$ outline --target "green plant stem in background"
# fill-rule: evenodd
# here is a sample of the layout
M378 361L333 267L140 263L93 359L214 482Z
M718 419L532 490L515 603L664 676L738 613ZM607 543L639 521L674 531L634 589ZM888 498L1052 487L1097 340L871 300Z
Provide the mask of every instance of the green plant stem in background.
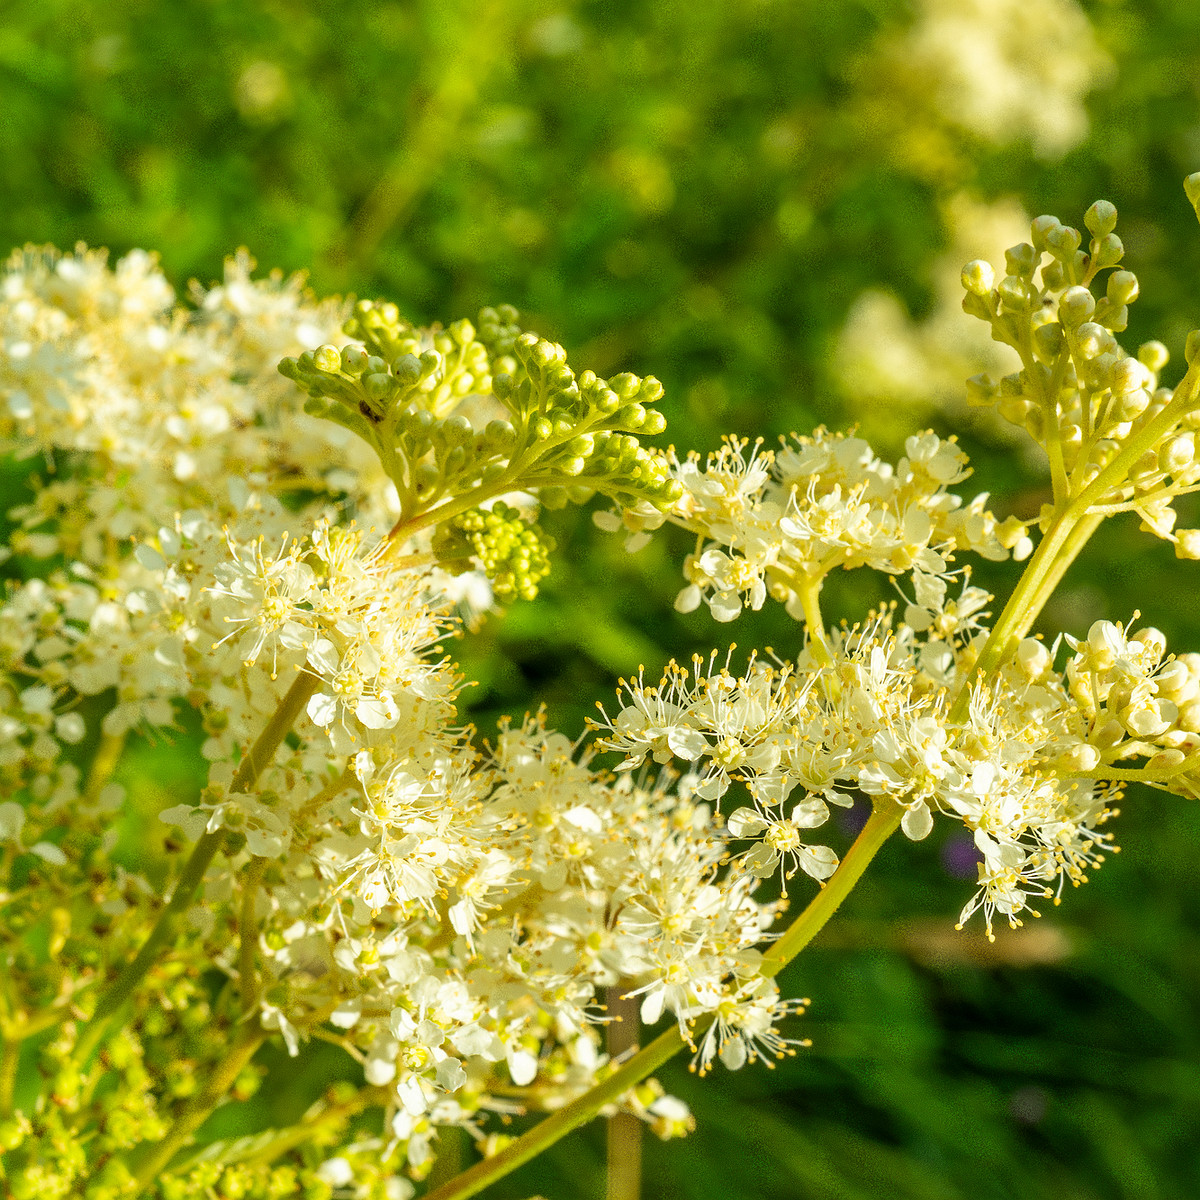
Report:
M104 734L92 762L84 792L83 801L85 805L94 805L98 799L99 795L114 773L125 745L127 735L123 733L118 735Z
M428 57L436 76L413 89L407 130L401 147L368 196L350 227L327 253L331 265L363 269L385 237L403 223L424 190L437 180L444 160L460 141L462 124L477 103L478 93L487 79L511 51L513 14L512 6L506 3L472 4L462 6L462 37L455 38L457 52L447 57Z
M157 958L162 948L172 940L202 881L209 864L225 843L227 831L219 829L204 834L197 842L183 869L173 892L138 953L100 997L92 1017L81 1033L75 1052L79 1061L87 1063L104 1036L113 1017L118 1013ZM238 767L230 786L232 792L242 792L253 786L262 770L272 759L279 746L319 685L319 677L302 670L281 701L275 713Z
M13 1097L22 1040L11 1038L6 1034L0 1042L0 1118L9 1116L13 1109Z
M255 910L259 887L266 869L268 859L255 857L245 870L242 881L243 892L238 921L239 955L238 961L239 985L243 1011L249 1013L254 1009L257 1001L257 985L255 975L255 956L258 928Z
M606 1137L606 1200L639 1200L641 1189L643 1122L632 1113L618 1112L608 1118ZM619 984L607 990L606 1003L608 1023L606 1030L606 1045L611 1062L620 1062L639 1046L640 998L626 994L625 986Z
M570 1132L592 1120L603 1107L618 1100L620 1096L670 1060L686 1044L677 1025L667 1030L602 1082L543 1121L495 1155L480 1162L445 1185L429 1193L423 1200L466 1200L536 1156ZM772 978L814 938L859 880L869 863L890 835L898 828L904 810L890 803L876 808L838 867L816 898L806 907L765 957L761 971ZM696 1023L692 1036L704 1033L711 1024L711 1018Z
M239 1160L249 1165L267 1164L289 1151L315 1138L324 1127L346 1120L369 1107L386 1105L389 1101L389 1094L386 1088L365 1086L346 1101L325 1104L315 1112L311 1110L298 1124L282 1130L264 1144L256 1145L254 1151Z

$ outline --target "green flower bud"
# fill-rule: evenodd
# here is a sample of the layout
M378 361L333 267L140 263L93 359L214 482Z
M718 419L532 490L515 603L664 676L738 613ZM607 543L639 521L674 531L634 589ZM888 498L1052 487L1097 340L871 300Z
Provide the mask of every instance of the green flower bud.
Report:
M1094 259L1097 269L1114 266L1122 260L1124 249L1121 239L1114 233L1109 233L1099 240L1094 252Z
M1147 387L1151 382L1146 367L1133 358L1126 357L1119 360L1113 367L1109 374L1109 386L1115 395L1123 395L1138 389Z
M970 262L963 267L961 277L962 285L969 294L980 297L986 297L992 290L994 283L994 273L990 264L983 260L979 259Z
M1009 274L1014 275L1026 280L1032 277L1040 256L1034 246L1028 243L1021 243L1005 250L1006 268Z
M426 438L434 427L435 419L427 409L419 409L411 406L403 413L402 426L405 431L417 438Z
M1106 200L1098 200L1090 206L1085 215L1085 225L1095 238L1101 238L1113 231L1117 222L1118 215L1115 206Z
M1009 373L1000 380L1000 396L1024 396L1026 388L1026 379L1024 371Z
M453 414L440 423L442 434L450 443L461 443L470 438L473 432L472 426L468 418L461 414Z
M442 356L435 350L428 350L419 355L419 361L422 377L428 377L442 369Z
M1192 466L1196 456L1195 433L1187 432L1174 437L1159 451L1159 469L1165 474L1178 475Z
M1165 345L1158 341L1149 341L1140 346L1137 353L1138 360L1151 371L1157 374L1166 366L1169 359L1169 353Z
M1056 260L1043 266L1041 273L1042 281L1045 288L1052 292L1061 290L1066 284L1066 273L1061 263Z
M356 377L362 374L366 368L368 360L368 356L362 348L354 346L347 346L340 353L340 364L343 371L352 376Z
M1046 233L1046 246L1047 250L1061 260L1072 258L1081 244L1081 233L1072 227L1058 224Z
M1061 353L1065 340L1063 328L1060 323L1051 321L1041 325L1034 330L1033 337L1035 348L1040 357L1046 360L1053 360Z
M1123 332L1127 326L1128 318L1128 309L1126 305L1114 306L1106 299L1102 299L1097 306L1097 311L1093 319L1098 323L1115 332Z
M656 436L665 431L667 424L666 418L657 410L649 410L642 426L642 432L648 436Z
M510 450L516 443L516 431L514 427L509 421L501 419L494 419L487 424L484 433L485 442L490 446L503 450Z
M1093 322L1086 322L1079 326L1077 333L1079 355L1086 359L1094 359L1107 352L1114 341L1111 334L1108 330Z
M311 353L311 361L316 368L321 371L331 373L339 371L341 367L341 353L336 346L327 344L321 346ZM305 355L301 359L309 357Z
M470 321L464 318L451 324L448 331L454 342L461 348L475 342L476 332Z
M994 403L998 394L998 388L994 381L986 374L978 374L966 379L966 395L968 404L977 407L986 407Z
M1184 183L1185 194L1200 219L1200 172L1190 174L1185 178Z
M1028 309L1031 305L1033 298L1033 291L1029 284L1017 276L1008 275L1000 283L997 290L1001 301L1007 309L1020 312Z
M393 374L399 384L404 387L410 387L420 379L422 372L422 364L416 355L410 353L402 356L395 361L392 368Z
M646 420L646 410L642 405L635 402L621 408L616 415L616 423L622 427L635 430L640 429Z
M626 372L618 375L609 380L609 387L623 400L629 400L638 395L641 381L634 374Z
M564 363L550 365L544 373L544 379L547 385L557 392L563 392L573 389L577 393L578 389L575 385L575 376L573 370Z
M621 406L621 398L610 389L605 388L598 392L595 401L595 407L602 415L609 416L618 411Z
M1042 215L1035 218L1031 224L1031 240L1036 250L1041 251L1046 248L1049 235L1056 230L1061 227L1061 223L1057 217L1050 215Z
M1125 306L1137 299L1139 289L1137 277L1133 273L1126 270L1114 271L1109 277L1106 294L1111 304L1115 306Z
M393 379L389 374L380 372L364 375L363 384L368 397L374 400L381 401L387 398L393 387Z
M642 380L638 395L642 403L653 403L661 399L664 393L664 388L660 381L652 376L647 376Z
M1058 306L1059 320L1064 328L1075 329L1090 320L1095 310L1095 300L1089 290L1080 286L1068 288L1059 299Z

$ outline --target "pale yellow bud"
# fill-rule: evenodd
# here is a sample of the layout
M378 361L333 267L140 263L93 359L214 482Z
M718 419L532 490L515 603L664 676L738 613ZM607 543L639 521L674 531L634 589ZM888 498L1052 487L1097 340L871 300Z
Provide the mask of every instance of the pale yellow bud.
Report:
M1152 372L1157 374L1164 368L1169 360L1169 352L1163 343L1156 341L1150 341L1139 346L1137 359Z
M1041 678L1049 667L1050 657L1048 652L1042 643L1033 638L1025 638L1019 643L1016 654L1016 660L1019 668L1031 681Z
M1131 643L1140 643L1151 662L1157 663L1166 651L1167 645L1167 640L1165 635L1155 627L1147 626L1134 633L1129 639Z
M1159 467L1164 473L1176 475L1190 467L1194 463L1196 449L1194 433L1188 432L1176 436L1162 447L1159 454Z
M1086 772L1094 770L1101 763L1101 756L1100 751L1090 744L1081 743L1073 746L1058 758L1058 764L1062 770L1070 772Z
M1184 761L1185 757L1184 753L1178 749L1166 749L1156 754L1149 759L1146 765L1149 770L1164 770L1176 767Z
M1181 529L1175 533L1175 551L1177 559L1200 560L1200 529Z
M1200 702L1195 701L1182 707L1177 718L1177 725L1184 731L1200 734Z

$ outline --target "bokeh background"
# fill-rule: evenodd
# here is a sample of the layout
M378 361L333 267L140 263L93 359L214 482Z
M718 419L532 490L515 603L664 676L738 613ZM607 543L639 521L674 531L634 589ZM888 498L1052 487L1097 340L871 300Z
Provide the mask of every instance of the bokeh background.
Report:
M1187 330L1200 322L1200 232L1179 182L1200 164L1200 6L1187 0L654 0L9 0L0 11L0 241L156 249L176 285L220 277L224 255L245 244L265 267L308 270L315 291L390 297L413 319L450 320L503 300L568 349L575 367L658 375L675 445L709 451L724 433L765 436L855 422L888 454L916 429L959 430L1000 510L1030 516L1043 501L1041 465L1011 435L961 401L964 376L1004 361L958 306L960 264L1027 238L1028 217L1048 211L1075 225L1098 196L1116 203L1129 266L1142 280L1125 345L1159 337L1179 360ZM815 1002L796 1030L814 1045L781 1065L696 1080L674 1065L661 1078L695 1110L700 1128L687 1142L647 1146L645 1195L680 1200L1010 1200L1172 1200L1200 1195L1200 809L1176 798L1133 791L1117 826L1123 852L1059 909L993 946L952 926L973 879L970 847L954 839L888 846L836 921L785 977L785 990ZM579 513L549 514L559 565L536 602L516 607L456 647L472 680L466 713L485 733L499 714L546 706L551 723L574 734L618 676L730 641L793 653L801 631L778 611L723 626L672 611L684 546L667 535L632 557ZM1107 528L1044 615L1042 629L1080 634L1099 616L1125 621L1137 608L1181 649L1200 648L1200 573L1128 523ZM488 1195L596 1200L604 1194L600 1128L576 1135ZM242 1131L294 1115L341 1064L319 1051L300 1067L281 1059L274 1089L216 1116L209 1132ZM152 813L199 788L185 744L137 747L122 770L152 839L160 836ZM854 618L888 593L886 581L850 576L829 590L832 612ZM976 578L1007 588L1012 569L990 568Z

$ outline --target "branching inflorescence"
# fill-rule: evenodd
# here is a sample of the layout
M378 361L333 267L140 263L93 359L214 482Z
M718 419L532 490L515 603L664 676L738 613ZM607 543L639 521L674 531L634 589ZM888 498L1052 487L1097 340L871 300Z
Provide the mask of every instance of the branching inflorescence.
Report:
M953 439L915 435L893 465L857 436L820 430L772 449L734 439L705 460L642 444L665 428L656 379L573 372L562 348L521 330L507 306L445 328L415 329L388 303L315 302L295 279L254 280L244 254L185 310L148 257L28 250L10 259L0 294L4 448L13 461L36 460L29 501L9 513L23 574L0 606L0 831L5 985L0 998L0 1175L11 1197L409 1197L437 1162L440 1129L466 1129L487 1157L431 1195L464 1198L600 1111L633 1113L665 1138L690 1129L688 1108L645 1077L685 1043L699 1073L796 1052L795 1014L774 978L822 926L891 832L919 841L944 819L966 826L980 855L978 885L959 918L1015 924L1103 859L1115 803L1130 780L1200 795L1200 655L1169 655L1161 633L1105 622L1048 646L1029 631L1056 584L1104 517L1129 510L1186 558L1200 557L1200 532L1175 528L1174 499L1198 488L1195 338L1181 383L1161 386L1167 351L1154 341L1128 357L1117 342L1138 282L1121 264L1113 206L1098 202L1086 215L1090 238L1042 216L1000 279L981 261L964 269L965 308L1019 357L1013 375L969 381L970 398L1026 429L1048 456L1054 497L1031 521L994 517L985 496L961 497L968 458ZM536 512L602 496L597 522L636 549L668 522L695 536L676 607L730 622L773 599L805 628L788 654L714 655L627 682L586 748L531 716L479 742L457 717L461 681L445 639L494 605L533 597L555 550ZM194 1134L218 1103L249 1097L262 1078L255 1052L271 1036L299 1055L311 1038L334 1042L361 1068L361 1083L336 1087L294 1127L199 1147ZM203 730L204 790L160 806L170 872L140 866L118 843L122 758L129 735L171 736L186 720ZM904 600L830 629L820 614L825 578L860 566L891 576ZM606 994L637 997L644 1023L670 1015L669 1031L621 1063L605 1052ZM1003 604L971 584L963 554L1027 562ZM856 800L873 813L842 862L814 831ZM494 1115L539 1110L554 1114L514 1141ZM797 874L821 885L809 907L781 926ZM604 750L624 756L612 771L593 764Z

